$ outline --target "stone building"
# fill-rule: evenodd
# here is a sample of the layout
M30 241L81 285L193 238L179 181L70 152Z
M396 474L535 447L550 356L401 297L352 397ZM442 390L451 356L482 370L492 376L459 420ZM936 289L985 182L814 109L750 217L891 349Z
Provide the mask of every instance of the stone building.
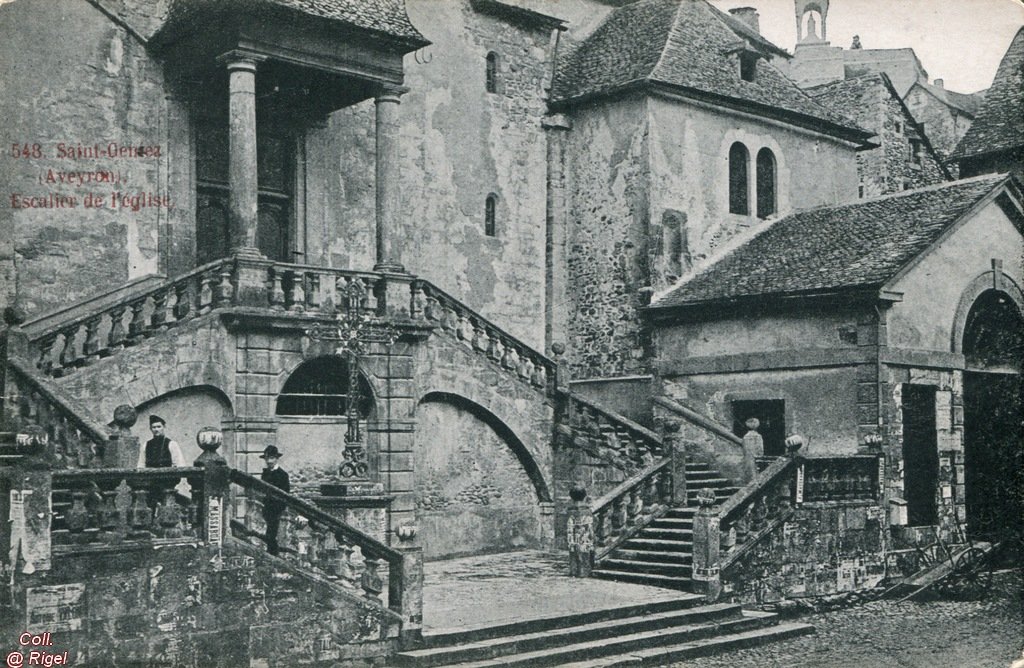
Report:
M748 603L866 588L903 571L898 555L933 526L950 536L957 516L974 532L991 529L970 471L973 416L991 409L994 385L977 380L984 370L1015 378L1013 331L1020 318L1020 190L1004 175L951 182L884 75L844 76L808 94L787 75L818 29L810 26L794 57L760 36L753 9L722 13L702 0L568 1L528 8L499 0L166 0L16 0L0 4L0 49L5 65L4 129L6 206L0 208L0 303L7 308L3 350L3 512L14 521L0 539L14 619L60 620L82 657L114 663L152 656L197 666L230 643L224 665L376 661L422 640L423 561L525 549L595 551L598 577L686 589ZM147 425L134 415L161 415L195 468L131 471ZM285 452L293 493L274 492L255 476L271 443ZM265 555L267 500L286 505L281 561ZM806 439L808 456L778 457L795 433ZM764 471L743 453L744 443L764 443ZM785 627L756 636L766 639L807 629ZM645 539L671 549L644 553ZM837 550L813 547L823 533Z
M1021 71L1024 60L1024 31L1018 31L1000 64L992 84L978 113L978 124L961 139L951 157L965 176L1003 171L1021 176L1024 159L1021 152L1024 117L1022 106L1022 92L1024 88L1024 76Z
M861 197L871 197L934 184L952 178L925 134L885 74L866 74L856 77L804 89L818 102L837 110L847 110L859 125L873 131L875 135L873 141L880 145L877 149L859 152L857 156L859 184L857 193Z
M922 81L917 81L904 96L905 103L939 154L945 159L949 157L958 142L966 133L976 116L984 96L984 91L968 94L947 90L942 79L936 79L932 84Z

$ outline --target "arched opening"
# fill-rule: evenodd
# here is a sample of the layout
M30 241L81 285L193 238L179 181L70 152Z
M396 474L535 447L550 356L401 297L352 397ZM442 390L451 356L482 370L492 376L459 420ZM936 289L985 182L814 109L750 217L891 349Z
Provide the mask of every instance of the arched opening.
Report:
M374 399L370 385L362 374L358 375L358 397L356 405L359 439L350 442L345 439L350 430L345 408L350 395L349 365L347 359L336 356L324 356L305 361L290 374L276 400L276 444L284 453L282 464L293 477L293 490L310 493L321 492L329 486L333 489L342 483L373 480L378 470L376 433L367 429L374 416ZM263 463L254 461L252 465L257 466Z
M749 214L748 174L749 168L749 151L743 143L737 142L730 147L728 160L729 182L729 210L731 214L745 215Z
M1024 386L1021 381L1022 362L1024 358L1024 318L1018 305L1007 293L992 289L980 294L968 312L964 328L962 350L967 362L964 377L964 470L968 536L973 538L993 540L1024 536L1024 433L1022 418Z
M494 52L489 52L486 57L485 78L485 88L488 93L498 93L498 54Z
M487 196L485 203L484 232L486 236L492 237L496 237L496 219L497 195L492 193Z
M154 398L136 407L138 419L131 431L139 440L140 446L144 447L146 443L152 436L149 430L149 415L157 415L165 420L165 432L168 438L177 442L187 464L192 465L202 452L196 443L196 433L205 426L221 428L223 422L232 418L232 408L230 400L220 389L207 385L196 385L179 389ZM221 454L233 464L233 454L222 450Z
M539 467L515 433L489 410L462 396L441 392L431 392L422 398L416 409L416 429L413 459L416 517L425 557L433 559L461 555L491 553L540 547L542 543L541 504L552 498Z
M763 219L777 212L777 193L776 162L773 152L767 148L763 148L758 152L756 161L757 217Z

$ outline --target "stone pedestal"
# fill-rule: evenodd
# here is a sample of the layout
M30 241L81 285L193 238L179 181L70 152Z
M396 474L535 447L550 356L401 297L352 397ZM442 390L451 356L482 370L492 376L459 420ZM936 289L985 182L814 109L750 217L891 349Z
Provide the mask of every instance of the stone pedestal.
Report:
M403 555L401 574L391 574L392 581L389 596L392 601L400 597L400 610L404 619L401 640L403 645L415 643L422 639L423 611L423 552L421 547L403 543L393 548Z
M693 567L692 578L695 593L703 594L706 601L711 602L717 600L721 592L720 569L720 527L717 513L711 505L702 505L694 517L693 532Z

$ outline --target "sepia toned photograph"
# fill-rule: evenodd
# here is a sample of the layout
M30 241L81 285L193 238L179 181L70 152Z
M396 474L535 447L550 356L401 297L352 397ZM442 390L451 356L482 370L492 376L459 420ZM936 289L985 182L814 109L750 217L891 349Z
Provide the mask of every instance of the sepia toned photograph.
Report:
M756 668L1024 668L1024 0L0 0L0 656L8 668L71 666L110 668L474 668L510 666Z

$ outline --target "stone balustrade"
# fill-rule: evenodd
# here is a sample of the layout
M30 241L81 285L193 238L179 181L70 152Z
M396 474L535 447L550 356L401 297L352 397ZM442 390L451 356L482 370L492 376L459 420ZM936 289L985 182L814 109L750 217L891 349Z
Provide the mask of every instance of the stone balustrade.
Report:
M593 516L594 554L595 559L601 559L619 545L666 511L672 502L672 485L670 459L663 459L632 476L614 489L591 503L590 511Z
M9 384L13 386L14 421L31 428L29 436L52 463L55 468L85 469L101 466L111 438L106 426L86 414L58 389L50 385L46 378L22 360L11 358L7 362Z
M855 455L838 457L811 457L804 459L803 502L864 501L877 501L882 493L882 483L884 479L881 473L882 455Z
M110 546L133 541L193 542L201 538L200 501L203 491L203 470L199 468L178 468L174 469L111 469L80 471L55 471L52 478L52 543L55 549L71 550L86 545ZM183 486L189 494L181 493Z
M443 331L461 342L467 347L487 356L494 364L517 376L522 380L551 394L555 391L556 363L552 360L501 329L436 286L426 281L417 281L413 286L410 313L414 315L421 314L426 321L436 325Z
M279 557L308 572L312 572L360 595L364 598L381 604L402 615L406 621L404 633L419 625L422 612L422 564L420 548L406 547L392 548L361 532L315 506L245 473L231 469L229 476L235 490L232 531L236 537L262 546L266 541L266 525L263 514L263 504L271 499L285 507L278 533Z
M617 469L630 473L648 468L656 461L667 456L661 437L656 433L622 416L602 408L576 395L565 393L561 400L558 418L558 428L562 445L583 449L595 458L605 461Z

